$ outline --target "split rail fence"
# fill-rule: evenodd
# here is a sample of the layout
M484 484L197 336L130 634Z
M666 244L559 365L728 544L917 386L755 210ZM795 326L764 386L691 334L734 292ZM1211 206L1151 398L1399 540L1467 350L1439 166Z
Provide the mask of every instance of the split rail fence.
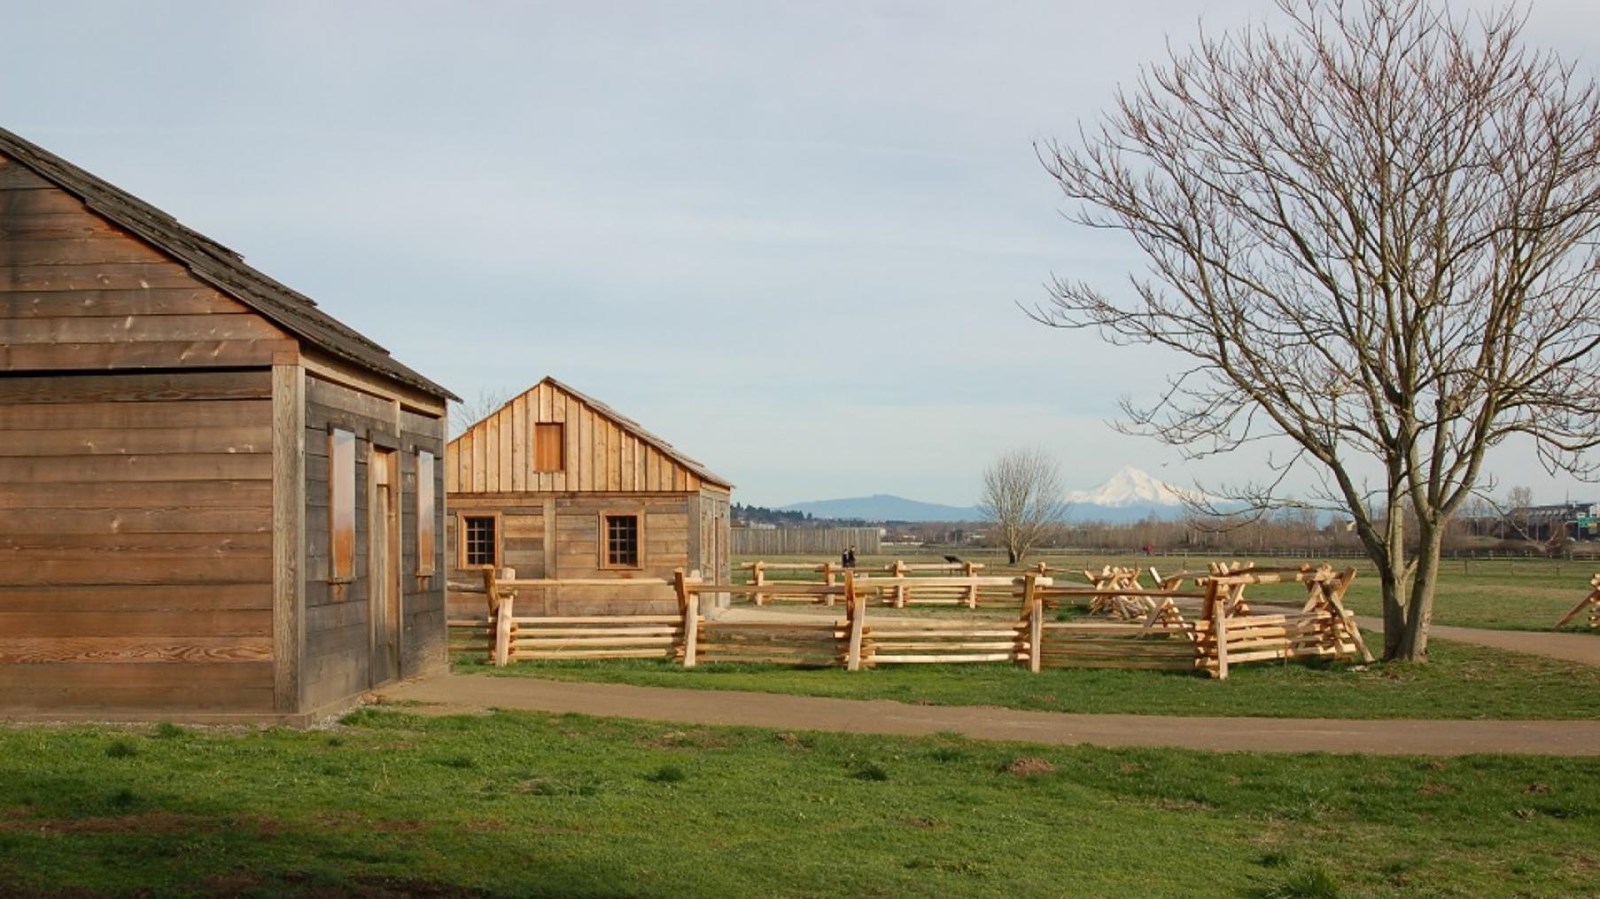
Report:
M1024 665L1036 673L1044 668L1093 667L1198 671L1225 679L1232 664L1310 658L1372 661L1353 616L1341 601L1353 573L1306 566L1294 569L1249 569L1202 575L1187 592L1178 581L1160 589L1067 585L1034 571L1021 577L979 576L937 579L866 575L843 569L834 583L787 584L782 595L842 606L843 617L813 621L746 622L709 619L701 614L701 598L710 593L756 598L771 595L771 584L713 584L679 571L671 582L652 579L598 581L501 579L494 570L484 570L487 614L451 616L452 651L482 654L495 665L535 659L663 658L691 667L706 662L754 662L857 670L885 665L929 663L1002 663ZM658 589L669 582L678 596L678 615L518 616L517 590L571 585ZM1005 595L1018 613L1015 618L977 615L959 619L910 618L868 610L927 587L956 591L961 597L983 591L992 603ZM1242 600L1249 585L1289 582L1304 584L1307 596L1301 608L1257 612ZM1120 608L1126 614L1056 621L1050 613L1065 604L1095 615L1095 609ZM1138 602L1139 611L1107 602L1112 595Z
M1600 627L1600 574L1596 574L1590 581L1591 590L1589 594L1568 612L1556 623L1555 628L1560 629L1586 611L1588 612L1588 624L1590 628Z

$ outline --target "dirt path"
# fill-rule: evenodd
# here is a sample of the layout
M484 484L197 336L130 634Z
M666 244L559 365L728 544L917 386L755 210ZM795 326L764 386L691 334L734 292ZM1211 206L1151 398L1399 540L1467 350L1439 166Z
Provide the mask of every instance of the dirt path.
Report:
M381 701L417 703L407 710L429 715L474 714L497 708L584 714L690 724L752 726L778 729L909 735L957 732L973 738L1065 745L1086 744L1108 747L1161 747L1221 751L1316 752L1445 756L1483 753L1600 756L1600 721L1380 720L1245 718L1062 714L993 708L910 705L886 700L862 701L744 692L635 687L623 685L555 682L535 679L448 675L390 686L377 692ZM1435 626L1434 637L1600 666L1600 637L1586 634L1497 631ZM733 612L738 618L816 617L822 610ZM1377 627L1381 624L1363 619L1362 625Z
M1509 631L1434 625L1430 628L1430 639L1449 640L1521 653L1537 655L1593 666L1600 667L1600 635L1565 632ZM1382 620L1363 618L1357 619L1363 630L1382 631ZM1369 640L1368 645L1377 653L1381 652L1381 643Z
M531 679L449 675L399 684L378 691L384 701L421 703L407 710L429 715L480 713L489 709L515 709L619 717L690 724L755 726L778 729L910 735L956 732L978 739L1073 745L1171 747L1207 750L1356 753L1360 754L1455 755L1483 753L1600 756L1600 721L1429 721L1232 718L1062 714L979 707L920 706L888 701L858 701L744 692L651 688L609 684L567 683Z

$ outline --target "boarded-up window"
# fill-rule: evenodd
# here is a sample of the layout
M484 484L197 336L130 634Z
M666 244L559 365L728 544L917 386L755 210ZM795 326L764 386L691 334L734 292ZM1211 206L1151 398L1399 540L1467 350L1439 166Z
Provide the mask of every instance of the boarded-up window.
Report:
M437 547L436 540L435 497L435 457L430 451L419 450L416 455L416 520L417 576L429 576L435 573Z
M492 516L471 516L463 518L463 529L462 544L464 564L470 566L497 565L496 519Z
M630 514L605 514L604 519L604 530L606 542L605 555L607 567L638 567L640 538L639 529L639 516Z
M356 478L355 435L351 432L332 428L329 437L330 532L329 580L342 582L354 579L356 533L355 529Z
M564 425L560 423L534 423L534 460L533 471L538 472L559 472L564 470Z

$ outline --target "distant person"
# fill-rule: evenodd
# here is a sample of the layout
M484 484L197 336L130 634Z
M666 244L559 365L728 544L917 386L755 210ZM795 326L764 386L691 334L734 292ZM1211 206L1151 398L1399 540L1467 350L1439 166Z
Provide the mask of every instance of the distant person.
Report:
M856 567L856 547L852 545L843 552L841 558L842 567L848 569L852 569Z

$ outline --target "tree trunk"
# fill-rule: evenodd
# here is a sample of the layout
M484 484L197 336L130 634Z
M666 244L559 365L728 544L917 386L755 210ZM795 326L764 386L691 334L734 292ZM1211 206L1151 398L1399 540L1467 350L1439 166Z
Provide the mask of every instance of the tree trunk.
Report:
M1402 510L1399 504L1390 499L1384 520L1385 533L1382 542L1368 546L1368 554L1376 565L1380 580L1384 631L1383 661L1389 661L1400 657L1409 622L1407 607L1408 583ZM1390 497L1396 496L1391 484Z
M1405 626L1391 655L1389 651L1390 642L1386 634L1386 660L1425 662L1427 658L1427 648L1433 603L1440 565L1442 546L1442 534L1439 529L1430 527L1422 529L1416 572L1411 582L1405 613Z

